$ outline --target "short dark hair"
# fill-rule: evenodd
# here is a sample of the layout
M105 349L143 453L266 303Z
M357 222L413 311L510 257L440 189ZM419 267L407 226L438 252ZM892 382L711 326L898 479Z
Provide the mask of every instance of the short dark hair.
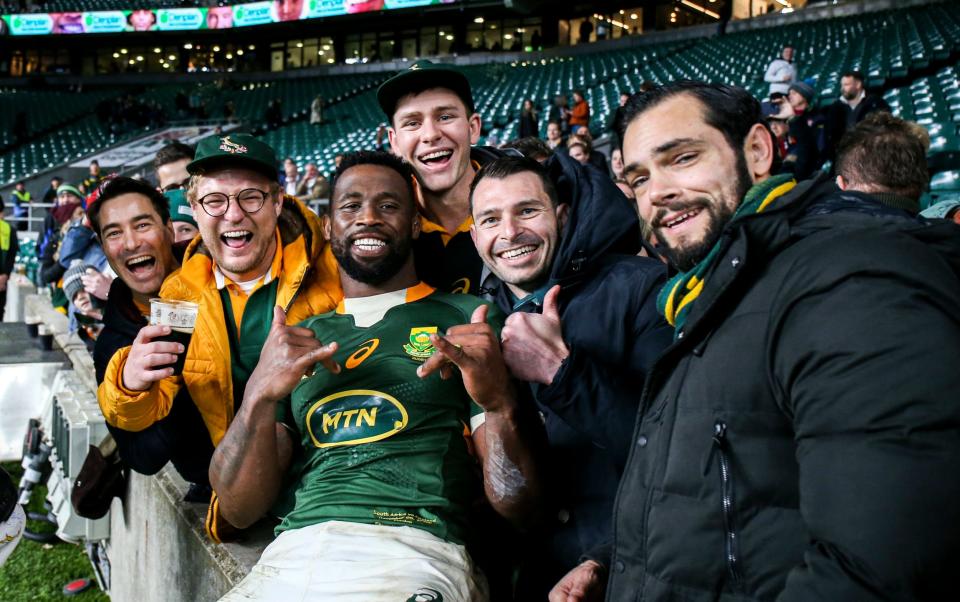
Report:
M337 187L341 181L342 174L348 169L361 165L378 165L394 170L402 177L406 184L412 202L416 203L413 185L414 172L409 164L399 157L391 153L380 151L361 150L344 155L340 165L336 170L334 176L334 186L331 192L331 201L335 196Z
M504 149L514 149L518 151L523 155L538 161L544 160L553 155L553 150L542 140L535 136L529 136L517 139L506 143L500 147Z
M531 172L538 176L544 189L555 208L560 202L556 186L545 167L535 160L529 157L505 156L496 159L483 166L476 174L470 185L469 196L470 212L473 213L473 199L475 190L481 181L487 178L502 179L520 173Z
M652 88L651 90L633 96L626 106L619 136L622 141L627 128L633 121L648 110L673 97L686 94L696 98L703 106L706 123L722 133L732 148L739 151L742 147L747 134L754 125L763 122L760 102L744 89L728 85L686 80L681 80Z
M865 82L863 73L857 70L850 70L845 72L841 75L841 79L845 77L850 77L855 79L861 83Z
M98 196L89 206L86 213L94 231L99 237L101 233L101 227L99 215L104 203L118 196L131 193L143 195L149 198L162 223L166 224L170 219L168 199L147 182L126 177L118 176L108 180L101 185Z
M153 163L155 171L164 165L185 159L193 160L195 156L195 147L178 141L174 141L164 146L156 153Z
M890 192L917 200L929 184L929 176L924 145L911 124L886 112L876 112L871 114L844 135L837 146L835 171L856 189L863 187L873 189L877 192Z

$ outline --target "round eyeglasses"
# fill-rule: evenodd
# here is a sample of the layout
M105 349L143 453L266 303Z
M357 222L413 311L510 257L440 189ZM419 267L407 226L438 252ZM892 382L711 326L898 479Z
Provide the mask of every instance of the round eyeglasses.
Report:
M248 214L252 214L257 212L261 209L270 193L257 189L252 188L242 190L234 195L229 195L217 192L210 193L201 198L197 201L208 215L212 217L219 217L224 215L228 210L230 199L234 198L243 211Z

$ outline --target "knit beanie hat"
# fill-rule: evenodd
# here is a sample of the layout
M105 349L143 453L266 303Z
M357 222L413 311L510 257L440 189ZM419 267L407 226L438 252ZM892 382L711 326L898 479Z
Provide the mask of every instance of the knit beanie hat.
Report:
M81 277L89 269L97 270L95 267L80 260L76 260L64 274L62 287L66 296L68 301L72 302L74 298L84 287Z
M170 219L174 222L183 222L188 223L197 228L198 226L195 220L193 210L182 189L175 189L163 193L168 200Z
M789 90L795 91L801 95L807 102L812 104L816 96L816 91L810 84L804 81L799 81L790 85Z
M69 184L61 184L57 189L57 195L59 196L61 193L66 192L70 193L76 196L81 203L84 199L84 195L75 187Z

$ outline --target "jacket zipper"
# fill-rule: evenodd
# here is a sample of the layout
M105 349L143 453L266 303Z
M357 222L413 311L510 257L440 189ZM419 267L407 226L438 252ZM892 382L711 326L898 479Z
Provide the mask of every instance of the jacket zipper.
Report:
M725 422L719 420L715 421L713 437L714 448L718 453L720 468L722 506L723 513L725 536L725 556L729 575L736 589L740 588L742 581L739 565L738 548L738 539L733 512L734 494L731 470L728 455L727 426Z

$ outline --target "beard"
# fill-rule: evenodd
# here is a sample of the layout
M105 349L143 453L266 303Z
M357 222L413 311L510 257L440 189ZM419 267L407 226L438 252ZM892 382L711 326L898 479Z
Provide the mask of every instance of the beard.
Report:
M743 153L737 153L735 203L726 203L712 204L705 200L699 199L691 203L688 209L699 207L708 214L709 220L703 236L699 241L683 247L675 248L666 243L662 227L653 228L658 240L663 241L662 248L669 262L681 272L691 271L710 251L718 242L725 226L729 223L740 204L752 185L752 180Z
M411 253L412 241L410 237L384 241L388 251L386 255L375 260L359 261L350 253L351 242L343 237L331 239L331 250L339 265L353 280L372 286L380 285L396 275L408 259ZM378 232L375 230L367 230L364 232Z

